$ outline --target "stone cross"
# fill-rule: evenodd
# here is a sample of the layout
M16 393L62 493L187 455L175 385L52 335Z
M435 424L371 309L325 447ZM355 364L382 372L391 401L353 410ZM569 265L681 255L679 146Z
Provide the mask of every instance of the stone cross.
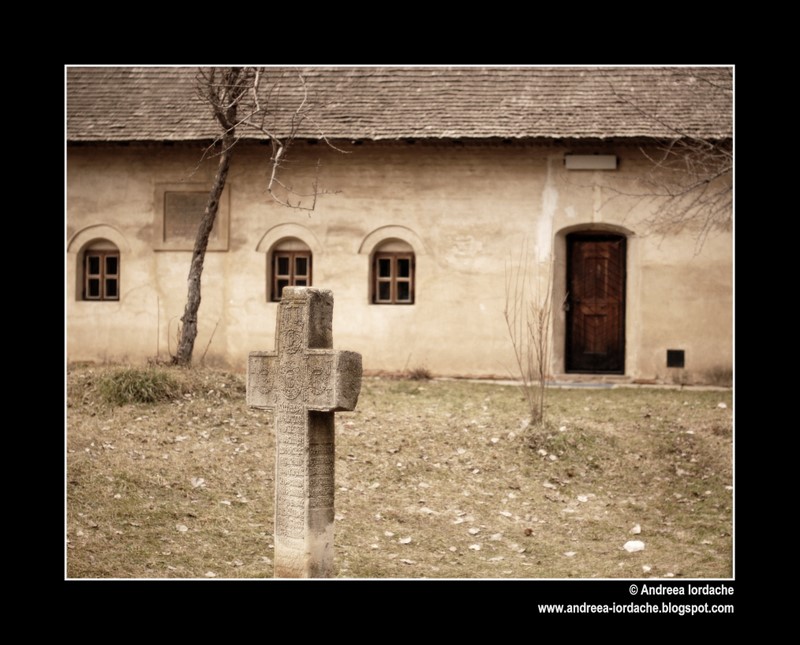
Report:
M334 483L334 411L354 410L360 393L362 369L361 355L356 352L332 350L332 325L333 295L331 291L307 287L285 287L279 305L275 340L276 351L249 353L247 383L247 406L273 410L276 430L276 462L274 552L274 577L331 577L333 573Z

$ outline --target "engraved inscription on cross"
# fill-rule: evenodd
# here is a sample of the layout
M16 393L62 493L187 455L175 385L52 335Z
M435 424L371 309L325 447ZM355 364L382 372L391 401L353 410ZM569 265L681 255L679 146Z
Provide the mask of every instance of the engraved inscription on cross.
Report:
M354 410L360 393L362 369L360 353L332 350L332 324L333 296L331 291L304 287L285 287L279 305L276 333L276 350L271 352L251 352L248 359L247 402L249 407L273 410L276 430L276 483L275 488L274 577L330 577L333 573L334 483L334 411Z

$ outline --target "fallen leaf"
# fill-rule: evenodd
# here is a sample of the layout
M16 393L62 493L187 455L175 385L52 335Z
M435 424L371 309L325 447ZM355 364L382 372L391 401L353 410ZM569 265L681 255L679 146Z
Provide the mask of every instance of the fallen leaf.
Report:
M641 551L645 549L645 543L641 541L637 540L633 540L625 543L623 547L627 552L631 553Z
M634 534L634 535L642 533L641 532L641 527L639 524L635 524L629 532L630 534Z

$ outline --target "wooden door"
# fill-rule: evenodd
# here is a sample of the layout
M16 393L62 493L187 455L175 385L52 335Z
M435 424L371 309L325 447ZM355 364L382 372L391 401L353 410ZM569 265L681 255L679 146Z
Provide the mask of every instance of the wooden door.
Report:
M572 234L567 236L568 274L566 371L571 372L608 373L624 373L624 338L626 259L626 238L616 235Z

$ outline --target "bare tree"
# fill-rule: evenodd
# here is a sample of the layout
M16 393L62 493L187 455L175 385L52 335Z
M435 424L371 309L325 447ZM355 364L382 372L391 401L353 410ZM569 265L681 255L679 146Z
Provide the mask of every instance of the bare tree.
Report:
M526 244L522 245L519 264L514 268L513 262L506 266L505 303L504 315L516 362L516 373L521 381L521 385L533 426L544 423L544 406L547 380L550 373L552 302L552 271L550 259L546 261L547 268L531 273L531 258ZM536 282L532 283L531 275L537 275Z
M731 137L723 134L716 136L701 136L696 128L689 127L680 120L680 114L661 113L651 105L645 106L634 94L616 86L609 80L610 87L617 100L629 106L648 123L664 132L664 137L653 146L640 147L640 152L649 163L650 169L638 178L639 189L626 192L610 187L611 192L620 195L632 196L651 203L653 207L652 214L645 222L650 232L661 235L673 234L686 230L694 232L698 253L712 231L730 230L733 210L733 147ZM674 70L672 77L675 83L681 84L684 95L693 96L698 103L712 103L730 111L733 99L733 73L731 68L709 68L705 74L700 70Z
M315 209L317 197L325 191L319 190L316 176L310 192L300 193L281 179L287 161L288 153L302 124L310 115L313 108L305 81L300 73L296 75L297 86L291 96L296 98L296 104L289 107L279 100L284 76L266 84L263 68L245 67L200 69L196 84L198 97L209 106L220 129L220 134L204 152L203 159L214 154L218 156L217 167L203 216L199 224L192 255L188 279L188 291L174 363L186 366L191 364L198 327L198 313L201 301L201 280L209 237L217 217L220 199L225 186L235 145L243 136L256 135L268 139L272 146L267 192L276 202L288 207L311 211ZM329 146L334 147L324 136L319 135Z

